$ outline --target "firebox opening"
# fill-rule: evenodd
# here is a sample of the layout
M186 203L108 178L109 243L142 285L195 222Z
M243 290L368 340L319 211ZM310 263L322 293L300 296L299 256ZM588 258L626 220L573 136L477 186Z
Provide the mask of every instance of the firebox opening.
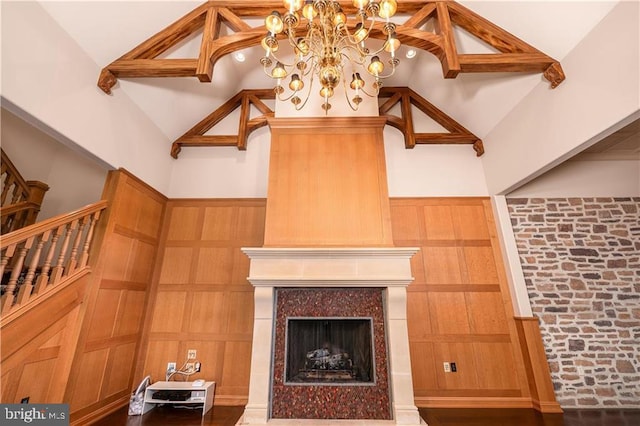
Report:
M317 385L334 385L338 384L353 385L375 385L375 370L374 353L372 347L372 318L296 318L292 317L287 318L285 360L285 384L292 385L312 384Z

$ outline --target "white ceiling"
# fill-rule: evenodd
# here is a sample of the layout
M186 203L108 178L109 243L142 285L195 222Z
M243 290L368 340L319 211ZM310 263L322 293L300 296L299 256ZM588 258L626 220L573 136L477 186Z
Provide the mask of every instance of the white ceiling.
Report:
M265 88L274 86L272 81L264 75L258 62L263 52L259 47L244 51L247 58L244 63L238 63L229 55L223 58L215 65L212 83L201 83L195 78L157 78L121 79L113 90L113 96L129 96L157 125L168 138L173 141L240 90L244 88ZM543 80L542 74L461 74L455 79L447 80L443 79L439 61L429 53L421 52L413 60L403 59L395 76L384 86L408 86L442 110L478 136L484 138L491 130L532 88ZM104 67L146 39L181 17L202 3L197 1L41 1L42 6L100 67ZM459 2L560 62L580 41L613 7L618 1L545 1L491 1L470 0ZM481 53L488 49L467 34L458 31L457 36L459 53ZM183 43L166 57L196 57L200 41L196 38ZM249 23L254 26L261 25L260 20ZM572 79L571 72L566 71L568 80Z

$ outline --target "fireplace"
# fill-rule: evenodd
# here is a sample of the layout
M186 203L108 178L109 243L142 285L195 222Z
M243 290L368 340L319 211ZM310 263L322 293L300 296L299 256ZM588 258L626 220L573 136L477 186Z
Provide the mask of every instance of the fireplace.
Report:
M319 386L344 385L360 385L375 384L375 362L372 344L372 318L337 318L289 317L286 322L284 385L315 385Z
M251 259L249 280L255 287L254 325L249 399L238 425L270 425L293 424L300 425L329 424L333 418L341 425L360 424L366 419L368 425L424 425L414 402L406 314L406 286L412 281L410 259L418 249L406 248L247 248L242 251ZM343 327L342 333L353 329L370 327L370 338L365 334L347 339L325 335L309 342L294 355L285 352L290 336L287 332L290 327L297 328L294 333L317 333L310 327L323 327L326 321L330 327ZM323 374L310 372L302 382L295 371L321 369L322 362L315 364L313 358L320 358L326 342L329 355L343 353L342 357L336 357L333 364L344 366L362 364L366 373L355 373L357 380L347 378L346 372ZM356 349L349 346L346 340L370 340L371 356L352 354L357 350L366 351L367 342ZM292 357L301 357L312 361L305 368L304 361L292 361ZM311 320L318 321L322 326L305 323ZM318 357L312 353L319 348ZM370 361L372 369L365 367ZM321 336L325 331L316 331ZM354 321L348 324L340 321Z
M384 317L383 288L330 288L314 287L310 288L277 288L275 292L276 303L270 414L272 419L366 419L391 420L386 332Z

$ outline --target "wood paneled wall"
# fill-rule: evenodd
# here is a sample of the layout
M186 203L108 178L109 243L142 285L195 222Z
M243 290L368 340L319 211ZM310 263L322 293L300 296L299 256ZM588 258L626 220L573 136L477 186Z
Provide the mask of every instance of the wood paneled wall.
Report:
M417 405L427 407L532 407L532 400L524 360L519 341L489 198L420 198L420 199L391 199L391 215L395 246L418 246L421 250L412 260L412 269L415 280L408 288L408 321L415 395ZM444 373L443 362L456 362L456 373Z
M91 279L81 313L81 328L64 400L70 404L72 424L86 423L123 404L128 400L132 389L141 378L134 375L134 368L141 340L147 296L151 284L166 200L163 196L124 170L110 171L103 195L110 203L98 231L101 248L99 255L92 265Z
M371 247L392 245L385 160L382 130L385 120L380 117L321 118L273 119L269 121L272 131L265 236L264 247L319 247L332 246Z
M147 317L146 348L138 367L139 377L150 373L154 381L164 380L168 362L177 362L178 367L185 362L188 349L195 349L202 366L201 372L187 379L201 378L216 381L215 405L247 403L253 327L253 288L246 279L249 274L249 258L240 251L241 247L259 247L263 245L266 200L219 199L215 200L173 200L168 203L160 260L157 266L157 285L152 293L153 307ZM175 376L176 380L185 380L183 376Z
M59 289L49 292L44 300L39 300L36 304L9 323L2 322L2 354L1 373L2 391L0 399L1 403L18 403L27 396L30 403L62 403L70 368L70 362L74 355L78 329L77 322L80 308L89 278L86 274L73 282L61 285Z

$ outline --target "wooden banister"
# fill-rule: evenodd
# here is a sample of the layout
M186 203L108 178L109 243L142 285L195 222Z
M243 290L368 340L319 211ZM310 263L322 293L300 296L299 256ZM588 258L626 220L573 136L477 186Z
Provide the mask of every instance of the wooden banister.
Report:
M15 230L35 223L46 192L50 188L45 183L38 181L26 181L19 172L6 153L1 149L1 175L2 189L0 197L0 233L5 234Z
M0 199L2 208L6 205L13 204L28 199L29 186L10 159L8 155L0 147L1 155L1 171L3 188Z
M0 245L0 274L2 274L2 293L0 305L3 317L53 288L67 277L71 277L88 268L89 253L96 224L102 212L107 206L107 201L103 200L78 210L49 219L3 235Z

